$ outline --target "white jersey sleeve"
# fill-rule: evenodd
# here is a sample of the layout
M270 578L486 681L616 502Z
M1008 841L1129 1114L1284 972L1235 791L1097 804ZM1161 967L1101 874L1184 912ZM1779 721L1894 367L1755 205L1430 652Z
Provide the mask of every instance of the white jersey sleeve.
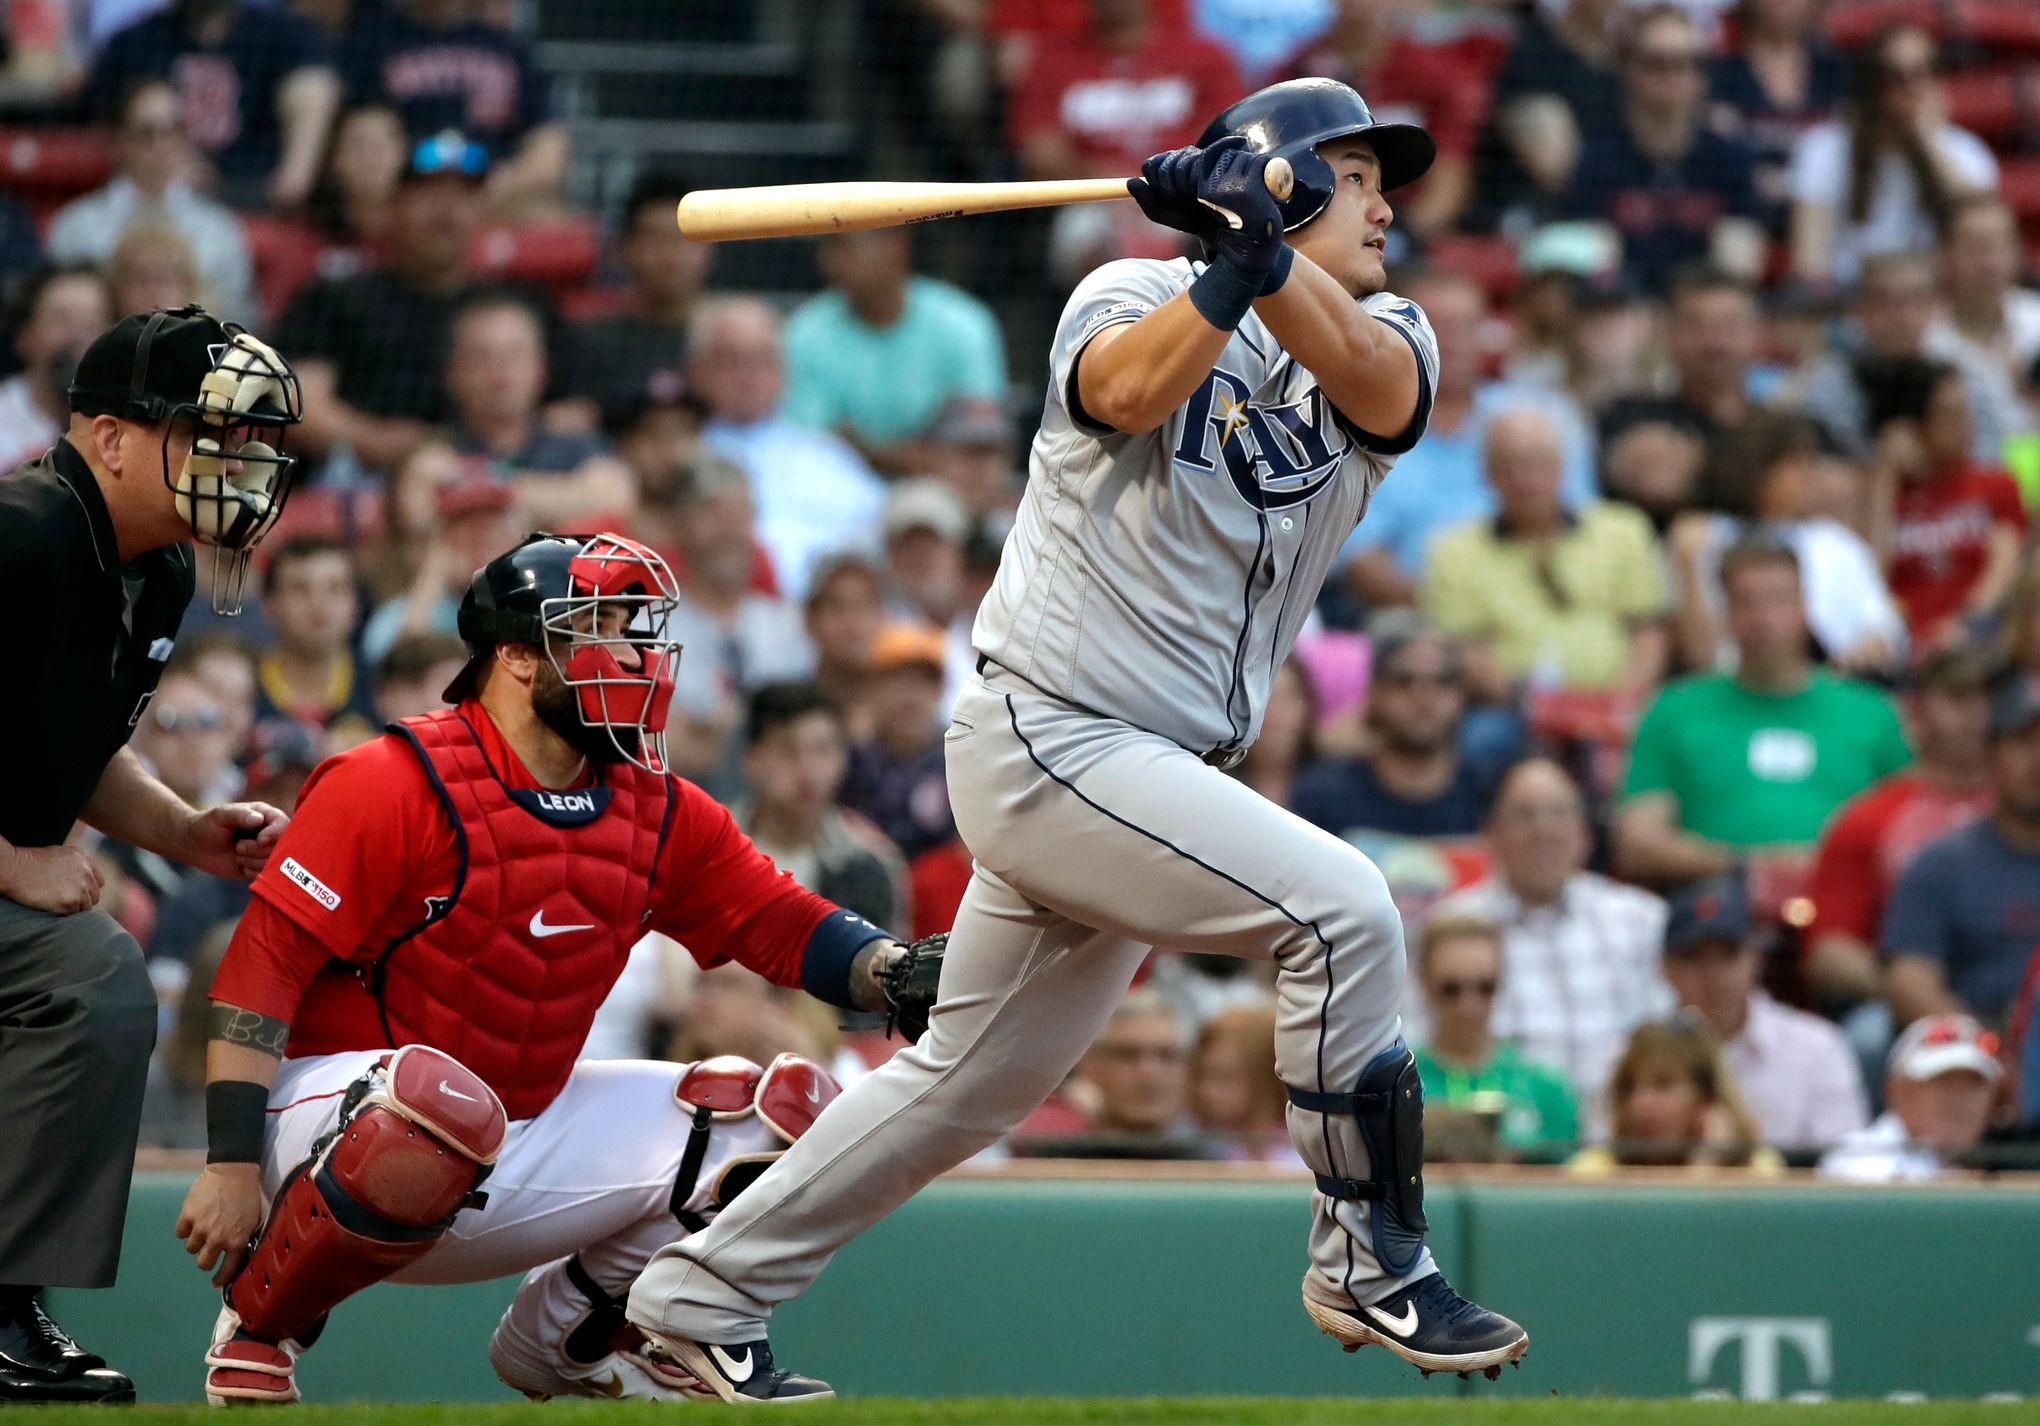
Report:
M1389 436L1366 432L1350 421L1344 423L1362 449L1378 455L1400 455L1414 447L1427 428L1438 372L1437 338L1421 308L1414 302L1385 291L1363 300L1362 307L1376 320L1393 330L1409 344L1418 365L1418 399L1412 419L1404 430Z
M1089 275L1075 288L1060 317L1051 351L1051 376L1054 391L1068 394L1078 358L1086 345L1100 332L1111 326L1134 322L1169 301L1185 288L1184 275L1169 265L1134 258L1107 263Z

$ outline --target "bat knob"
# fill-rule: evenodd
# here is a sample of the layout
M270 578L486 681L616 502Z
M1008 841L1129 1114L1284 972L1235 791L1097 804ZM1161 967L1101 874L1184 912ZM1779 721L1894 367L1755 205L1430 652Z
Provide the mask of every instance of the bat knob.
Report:
M1279 156L1269 160L1264 169L1264 182L1269 194L1279 202L1288 200L1293 190L1294 178L1292 167L1287 159Z

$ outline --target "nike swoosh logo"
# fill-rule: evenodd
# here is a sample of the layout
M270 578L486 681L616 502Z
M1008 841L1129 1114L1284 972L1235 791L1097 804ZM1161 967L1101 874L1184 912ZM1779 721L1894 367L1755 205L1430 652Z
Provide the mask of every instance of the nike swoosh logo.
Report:
M1372 1305L1364 1309L1374 1321L1400 1338L1408 1339L1417 1329L1420 1320L1414 1303L1406 1303L1400 1316L1393 1316Z
M819 1095L818 1086L811 1083L806 1088L805 1093L810 1102L819 1103Z
M480 1102L476 1097L467 1095L451 1088L443 1078L438 1087L441 1092L450 1097L469 1102Z
M590 930L596 928L593 924L549 925L544 921L544 913L542 908L532 916L528 930L533 937L542 939L570 932Z
M718 1365L730 1380L740 1384L749 1380L753 1373L753 1364L750 1350L746 1348L741 1357L734 1357L717 1345L709 1345L708 1350Z

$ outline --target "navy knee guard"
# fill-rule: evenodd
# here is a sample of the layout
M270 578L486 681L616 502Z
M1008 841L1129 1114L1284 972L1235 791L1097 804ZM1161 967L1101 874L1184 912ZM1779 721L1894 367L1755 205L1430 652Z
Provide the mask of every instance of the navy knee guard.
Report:
M1372 1178L1362 1180L1315 1174L1317 1190L1333 1199L1370 1202L1371 1248L1384 1270L1398 1277L1407 1273L1419 1262L1428 1225L1423 1209L1422 1146L1423 1089L1413 1054L1400 1038L1366 1064L1352 1093L1317 1092L1285 1085L1289 1101L1301 1109L1330 1116L1349 1115L1356 1121L1369 1161Z

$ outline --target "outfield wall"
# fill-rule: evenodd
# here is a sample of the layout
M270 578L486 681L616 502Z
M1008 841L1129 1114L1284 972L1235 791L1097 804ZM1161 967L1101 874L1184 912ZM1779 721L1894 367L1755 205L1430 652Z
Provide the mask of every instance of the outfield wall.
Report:
M810 1295L782 1312L773 1337L783 1360L858 1395L1250 1393L1260 1395L1552 1393L1888 1396L2040 1395L2040 1188L1990 1185L1914 1190L1455 1180L1434 1182L1428 1198L1434 1252L1459 1286L1525 1322L1534 1341L1526 1365L1494 1386L1419 1376L1374 1349L1347 1357L1311 1327L1297 1300L1308 1197L1298 1181L1195 1180L1174 1166L1153 1177L975 1179L940 1182L843 1254ZM499 1398L483 1349L513 1283L457 1288L379 1287L343 1307L300 1373L310 1400ZM119 1287L106 1293L58 1293L59 1320L134 1376L144 1401L195 1400L216 1299L171 1231L189 1174L150 1171L137 1176Z

